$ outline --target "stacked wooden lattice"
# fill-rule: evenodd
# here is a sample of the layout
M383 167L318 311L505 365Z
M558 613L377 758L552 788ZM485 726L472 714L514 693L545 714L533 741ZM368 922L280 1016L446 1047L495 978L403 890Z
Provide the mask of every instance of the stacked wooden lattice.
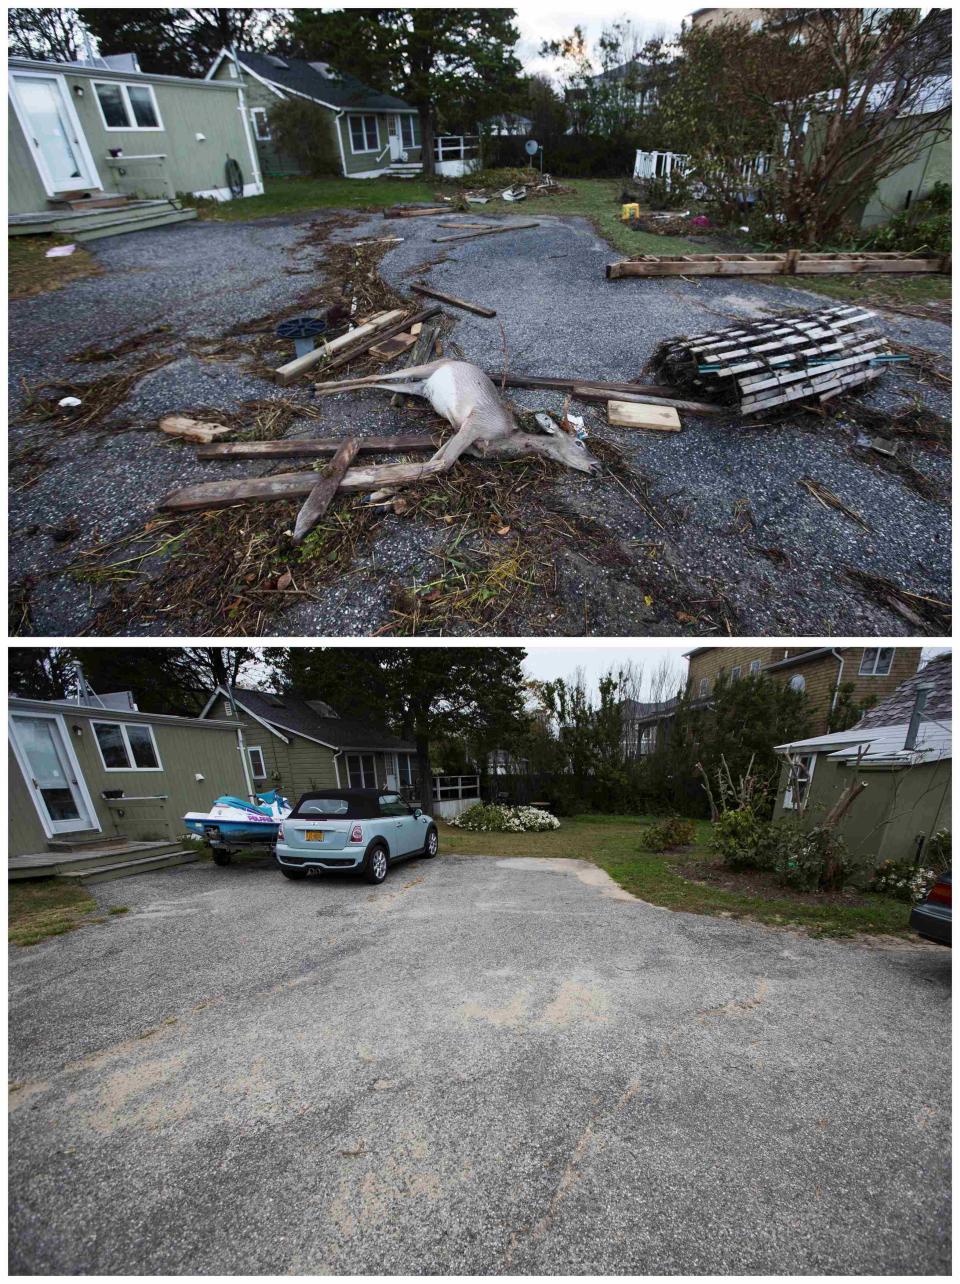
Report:
M752 415L792 401L812 399L823 402L845 390L878 379L890 351L887 342L871 325L876 316L855 306L837 306L815 312L728 329L713 334L664 341L654 354L652 365L662 380L706 398L738 407L743 415Z

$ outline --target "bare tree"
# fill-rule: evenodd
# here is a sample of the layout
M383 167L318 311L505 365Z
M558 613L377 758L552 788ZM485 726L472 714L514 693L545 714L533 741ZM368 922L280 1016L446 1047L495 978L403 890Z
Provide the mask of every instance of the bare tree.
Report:
M11 56L33 59L72 62L81 55L86 30L75 8L18 8L8 9L8 51Z

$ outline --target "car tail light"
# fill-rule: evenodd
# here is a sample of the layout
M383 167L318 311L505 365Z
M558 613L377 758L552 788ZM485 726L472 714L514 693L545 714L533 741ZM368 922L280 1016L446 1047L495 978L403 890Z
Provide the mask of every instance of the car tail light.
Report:
M929 892L927 898L927 902L945 906L952 907L952 883L945 881L938 881Z
M351 829L349 842L354 843L361 843L363 840L363 833L361 824L356 824Z
M277 841L284 842L284 831L283 826L281 823L278 828Z

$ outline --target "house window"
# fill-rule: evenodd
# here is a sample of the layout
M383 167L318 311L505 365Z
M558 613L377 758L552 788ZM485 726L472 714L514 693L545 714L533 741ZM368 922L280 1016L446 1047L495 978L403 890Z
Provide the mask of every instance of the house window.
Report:
M412 761L410 755L406 754L397 754L398 774L398 780L400 788L411 787L413 782L411 765Z
M374 754L350 754L346 757L350 788L373 788L376 784Z
M352 153L376 151L378 147L378 138L377 119L375 115L350 115L349 120Z
M815 755L807 755L791 761L788 781L783 800L783 806L785 810L802 810L806 803L815 762Z
M105 126L109 130L123 129L130 130L161 130L162 126L152 85L129 85L119 82L94 82L94 88Z
M639 752L640 756L646 756L653 753L656 747L656 725L643 728L640 733L639 742Z
M700 679L698 694L700 698L707 696L709 693L709 679L705 677Z
M806 685L804 676L801 674L794 674L789 680L788 686L792 690L799 693L804 693Z
M859 671L860 676L884 676L890 674L894 653L894 648L872 648L863 650Z
M152 729L149 725L99 722L93 722L93 728L104 767L108 771L126 770L131 771L154 771L162 769Z
M267 775L261 746L249 746L247 750L249 760L253 779L256 780L265 780Z
M737 665L732 667L730 675L732 681L740 680L741 674L741 666Z
M271 141L271 135L266 108L251 108L251 115L255 137L257 141Z
M412 148L416 146L415 140L414 119L413 115L404 114L400 116L401 141L404 148Z
M750 675L755 675L759 673L761 668L761 659L754 659L750 661L749 669Z

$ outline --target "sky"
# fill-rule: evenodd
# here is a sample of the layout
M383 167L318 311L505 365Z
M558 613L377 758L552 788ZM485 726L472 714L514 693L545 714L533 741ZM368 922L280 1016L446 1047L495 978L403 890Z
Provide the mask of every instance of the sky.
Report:
M631 662L647 676L648 680L664 661L669 662L677 677L677 687L682 685L686 675L687 664L683 657L684 652L691 649L693 643L672 647L651 647L616 645L539 646L532 644L527 646L527 657L524 668L529 677L541 680L571 677L578 668L583 669L589 687L596 695L599 678L610 669ZM644 696L651 695L650 690L645 687Z
M676 4L647 4L641 9L622 6L585 6L578 10L558 10L538 5L516 6L517 17L516 22L521 34L516 53L528 74L542 73L554 78L557 59L539 57L541 41L559 39L570 34L578 24L584 29L590 49L604 28L621 19L629 18L638 36L643 40L678 32L683 19L695 6Z

